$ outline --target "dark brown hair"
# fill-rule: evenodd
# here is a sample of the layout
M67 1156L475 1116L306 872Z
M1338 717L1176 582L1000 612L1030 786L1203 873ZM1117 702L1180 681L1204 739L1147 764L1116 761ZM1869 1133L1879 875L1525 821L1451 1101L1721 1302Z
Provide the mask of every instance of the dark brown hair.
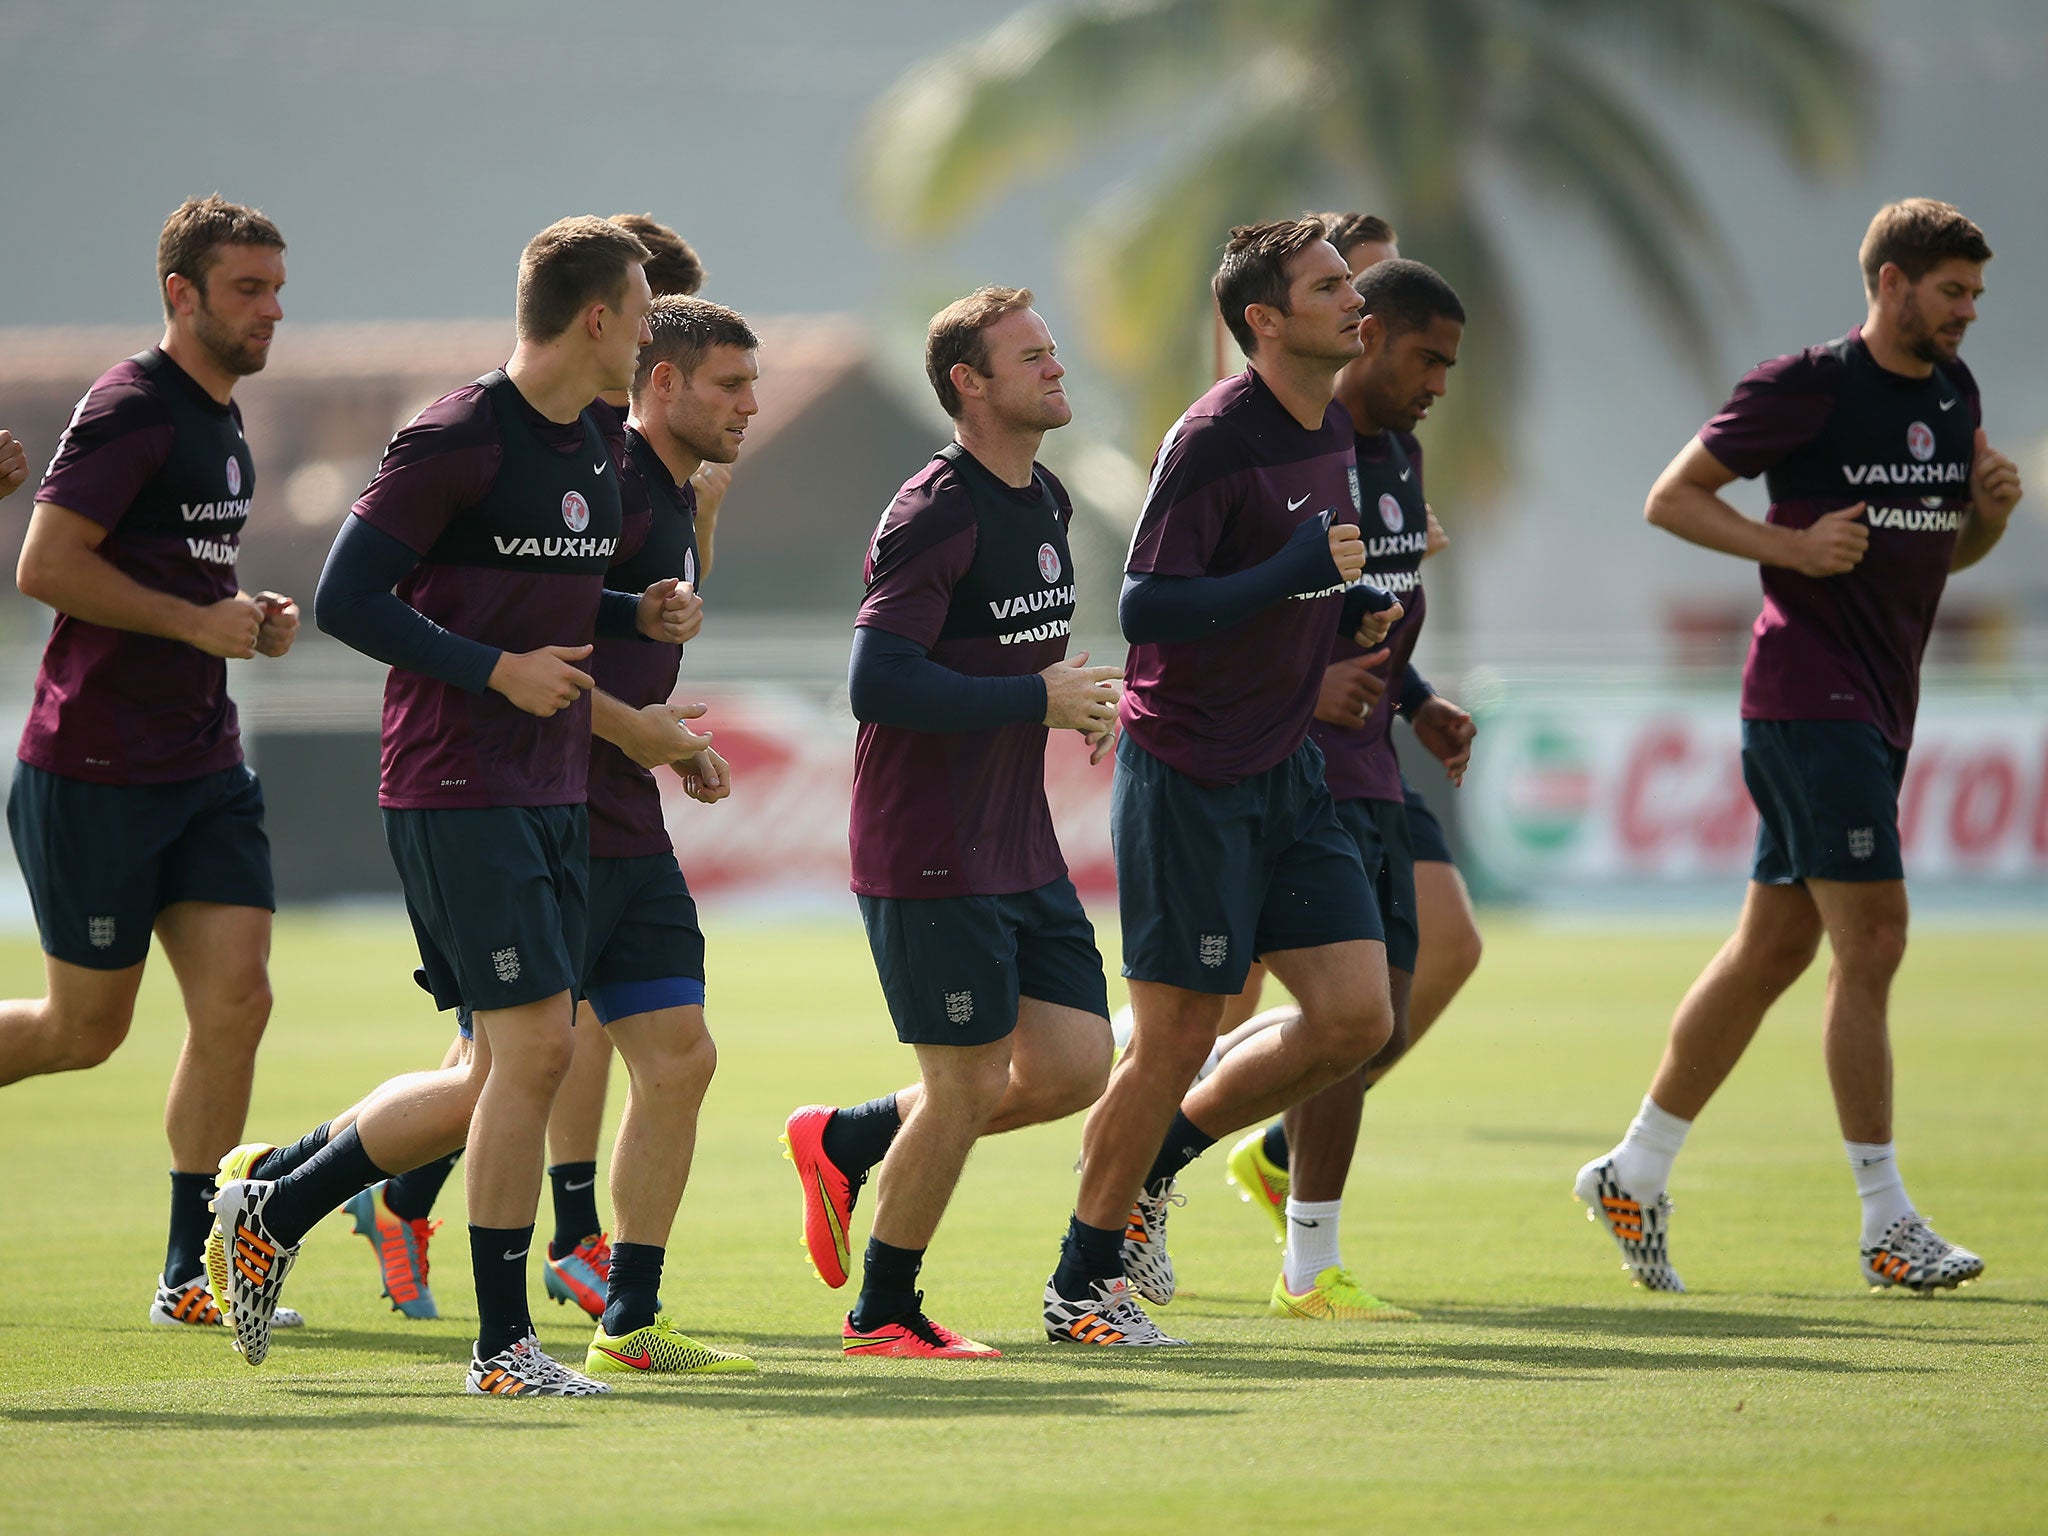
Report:
M658 363L667 361L686 378L699 366L710 349L722 345L754 350L759 346L759 339L739 312L689 295L672 294L656 299L647 316L653 339L641 348L630 392L637 398Z
M1227 326L1247 358L1254 352L1257 340L1243 313L1254 302L1288 313L1288 263L1303 250L1329 237L1323 221L1313 214L1296 219L1233 227L1211 289Z
M987 328L1009 314L1030 308L1034 296L1030 289L986 285L944 307L929 323L925 351L925 371L947 416L957 418L961 408L960 394L951 379L952 367L963 362L979 374L988 375L988 350L984 333Z
M1897 265L1910 282L1916 283L1945 260L1958 259L1980 264L1989 261L1993 254L1979 226L1950 204L1917 197L1885 205L1874 217L1858 251L1867 294L1876 297L1881 269L1885 264Z
M217 192L204 198L189 198L169 215L160 233L157 258L159 294L168 316L172 311L167 286L168 277L174 273L189 279L205 293L208 270L218 261L218 249L224 245L248 245L284 250L286 242L274 224L258 210L227 202Z
M1328 239L1341 255L1347 256L1350 249L1363 243L1397 244L1397 235L1393 226L1378 215L1360 213L1327 212L1317 216L1326 227Z
M638 238L651 254L644 271L656 298L670 295L692 296L701 291L707 276L703 263L691 245L672 229L660 223L650 214L628 214L613 215L610 222Z
M546 342L562 335L585 308L594 303L618 304L624 295L627 266L648 261L649 251L634 235L603 218L579 216L558 221L531 239L523 251L517 278L516 332L523 341Z

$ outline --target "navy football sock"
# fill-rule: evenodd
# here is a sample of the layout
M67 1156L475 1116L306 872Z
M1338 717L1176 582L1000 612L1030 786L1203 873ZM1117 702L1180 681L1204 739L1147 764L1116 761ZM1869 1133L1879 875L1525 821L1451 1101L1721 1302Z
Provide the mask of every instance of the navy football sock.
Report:
M168 1242L162 1275L165 1285L177 1288L200 1276L204 1269L204 1246L215 1219L207 1206L215 1192L214 1175L206 1173L186 1173L173 1170L170 1175L172 1186Z
M1145 1179L1148 1188L1173 1178L1199 1155L1215 1143L1216 1138L1209 1136L1177 1109L1161 1149Z
M1268 1160L1283 1171L1289 1167L1289 1146L1283 1121L1276 1121L1268 1126L1264 1134L1263 1149Z
M625 1242L613 1245L606 1306L600 1324L602 1332L613 1339L652 1324L660 1307L659 1292L665 1255L665 1247Z
M822 1131L821 1146L826 1156L849 1178L857 1179L882 1161L902 1124L895 1093L859 1105L835 1111Z
M486 1360L506 1349L533 1331L527 1293L527 1262L535 1229L532 1225L511 1229L495 1229L470 1225L469 1232L479 1314L479 1332L476 1350L478 1360Z
M871 1236L865 1250L862 1288L851 1314L854 1328L864 1332L884 1325L915 1311L920 1304L915 1285L926 1250L897 1248Z
M250 1179L274 1181L301 1166L326 1145L331 1136L330 1122L323 1122L295 1143L275 1148L252 1164L249 1173Z
M394 1216L407 1221L423 1219L429 1215L438 1196L462 1154L459 1150L391 1178L385 1186L385 1201Z
M596 1162L588 1161L555 1164L546 1169L552 1192L555 1228L549 1247L549 1257L562 1259L583 1242L603 1232L595 1196Z
M1063 1243L1059 1262L1053 1278L1054 1291L1061 1297L1074 1301L1087 1297L1092 1282L1120 1277L1123 1273L1121 1250L1124 1233L1122 1228L1103 1229L1090 1226L1073 1216Z
M265 1211L264 1224L281 1246L297 1246L318 1222L359 1192L389 1177L364 1151L358 1131L352 1124L301 1166L277 1181Z

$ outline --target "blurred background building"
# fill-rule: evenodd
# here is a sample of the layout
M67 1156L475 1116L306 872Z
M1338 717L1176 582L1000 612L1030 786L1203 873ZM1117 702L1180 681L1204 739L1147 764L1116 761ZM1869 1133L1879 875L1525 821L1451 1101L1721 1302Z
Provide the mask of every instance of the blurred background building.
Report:
M1854 249L1876 205L1907 194L1949 199L1981 222L1998 254L1966 355L1985 390L1986 426L2033 487L1997 555L1950 585L1904 814L1917 893L1936 904L2048 904L2048 318L2048 205L2031 149L2048 137L2048 12L2032 0L1659 6L1354 0L1329 6L1330 39L1288 37L1256 3L1016 6L1009 0L759 0L748 8L621 2L593 13L521 0L365 0L347 7L240 0L76 0L61 7L0 3L11 214L0 226L0 417L41 465L90 379L158 334L152 251L160 219L182 196L216 189L270 212L290 240L287 318L269 368L239 389L259 470L244 581L309 598L327 545L391 431L428 400L504 359L516 253L530 233L564 213L649 210L698 246L714 297L748 312L763 333L761 407L721 522L704 638L690 646L682 691L711 699L741 787L725 807L674 807L692 878L786 897L843 900L847 645L866 540L890 493L946 435L917 358L926 316L977 282L1028 283L1060 340L1079 417L1046 450L1079 499L1084 645L1114 657L1113 590L1162 407L1200 388L1202 277L1227 224L1328 206L1376 210L1466 291L1469 345L1447 408L1425 428L1433 501L1456 541L1432 566L1423 668L1486 718L1472 777L1455 797L1421 764L1415 776L1454 815L1476 879L1496 897L1571 905L1737 897L1752 823L1734 766L1734 676L1758 602L1755 571L1649 530L1639 513L1650 480L1752 362L1843 332L1863 314ZM392 889L373 810L378 669L310 633L288 660L230 669L269 798L287 898ZM1106 773L1090 774L1057 744L1055 793L1067 847L1090 884L1106 881ZM16 729L48 614L10 591L0 596L0 730ZM1274 172L1252 156L1274 123L1316 144ZM30 510L26 492L5 503L8 557Z

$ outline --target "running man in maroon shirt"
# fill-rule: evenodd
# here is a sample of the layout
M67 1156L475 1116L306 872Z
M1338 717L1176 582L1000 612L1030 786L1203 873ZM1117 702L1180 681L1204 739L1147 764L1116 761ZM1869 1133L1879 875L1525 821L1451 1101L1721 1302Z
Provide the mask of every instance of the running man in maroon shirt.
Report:
M860 1292L841 1330L847 1355L953 1359L991 1359L997 1352L935 1323L924 1313L918 1270L973 1144L981 1136L1063 1117L1095 1101L1108 1070L1110 1047L1104 966L1056 839L1043 783L1048 729L1077 728L1107 754L1118 669L1066 657L1077 586L1067 534L1073 512L1064 488L1035 458L1044 435L1072 419L1053 341L1027 290L989 286L943 309L927 328L926 369L956 438L898 492L873 536L850 668L850 701L859 720L850 823L852 881L896 1034L917 1053L919 1083L850 1110L808 1105L791 1115L784 1139L803 1186L805 1243L820 1279L836 1287L846 1282L854 1197L879 1163L879 1194Z
M1335 633L1353 601L1374 599L1353 633L1362 645L1376 644L1401 612L1386 593L1346 594L1365 566L1352 422L1332 398L1336 373L1360 352L1360 300L1322 222L1312 218L1234 229L1214 284L1220 311L1251 367L1214 387L1184 413L1162 443L1131 547L1119 613L1130 650L1111 816L1135 1034L1086 1126L1080 1195L1042 1305L1049 1338L1086 1345L1172 1345L1134 1298L1171 1299L1163 1225L1176 1174L1219 1136L1284 1109L1353 1071L1387 1041L1392 1025L1382 929L1355 843L1339 824L1318 748L1306 738ZM1224 1006L1262 955L1304 1006L1303 1018L1240 1049L1182 1102L1215 1041Z
M1688 1130L1738 1061L1774 1001L1808 969L1826 932L1833 956L1825 1010L1825 1053L1839 1121L1861 1202L1860 1275L1871 1287L1952 1288L1982 1273L1982 1259L1936 1235L1908 1199L1896 1161L1887 1001L1906 943L1908 909L1896 809L1917 709L1920 663L1948 575L1983 558L2002 536L2022 488L2013 462L1987 446L1974 379L1958 357L1992 253L1980 229L1949 204L1914 198L1879 210L1859 251L1869 309L1863 324L1839 339L1761 364L1657 480L1644 515L1680 538L1759 564L1764 596L1742 681L1743 769L1761 819L1748 895L1736 931L1681 1003L1648 1096L1622 1142L1580 1170L1574 1193L1612 1234L1636 1283L1659 1291L1684 1289L1668 1253L1668 1177ZM1731 480L1765 474L1771 505L1762 524L1745 517L1718 495Z
M574 1055L550 1113L548 1178L554 1221L542 1268L546 1291L560 1303L575 1303L595 1320L606 1311L612 1249L596 1203L597 1157L613 1053L609 1031L596 1023L587 1000L580 1005ZM660 668L661 651L630 641L599 641L589 668L598 685L592 692L591 822L593 859L606 857L607 787L626 788L625 772L673 762L699 799L721 799L730 791L729 775L715 750L678 723L702 714L702 707L661 704L629 709L612 696L605 673L608 656L636 656L641 667ZM436 1201L460 1154L456 1151L358 1194L344 1208L376 1253L383 1291L395 1310L411 1318L437 1318L439 1309L428 1282L428 1252ZM643 560L656 515L627 430L630 390L623 388L600 395L590 409L612 448L625 501L620 561ZM670 571L693 596L701 591L710 529L730 473L727 465L707 458L675 493L692 505L683 536L692 567L686 571L671 536L658 541L656 553L672 556ZM611 217L652 253L644 269L653 298L694 296L704 281L704 266L689 242L645 213ZM691 378L691 393L731 399L754 364L750 348L726 348L712 374ZM711 452L736 454L739 441L723 428L706 426L703 439ZM444 1070L459 1065L468 1046L459 1033L441 1062ZM659 826L658 795L650 778L643 793L657 795L653 825ZM660 529L673 536L676 520L662 519ZM667 670L673 681L675 655L671 647ZM751 414L751 382L743 391Z
M149 1320L164 1325L221 1323L202 1271L215 1164L243 1133L256 1053L272 1006L267 969L274 896L260 785L245 764L224 659L286 653L298 628L298 607L279 593L243 593L237 579L239 533L249 513L255 470L232 393L238 379L263 369L281 311L285 241L262 213L212 197L185 202L166 221L158 246L158 283L167 323L161 344L108 370L80 401L39 490L17 571L19 589L57 610L19 752L8 818L46 953L47 997L0 1004L0 1083L100 1064L127 1036L153 932L178 976L189 1025L165 1111L173 1164L170 1239ZM11 472L0 448L0 487Z
M458 1068L401 1076L288 1149L247 1143L225 1159L207 1265L228 1290L237 1344L252 1365L268 1355L268 1315L307 1231L358 1191L465 1145L470 1246L480 1323L465 1390L500 1396L588 1396L607 1387L548 1358L533 1335L526 1282L548 1112L573 1048L574 1005L585 967L589 835L585 810L593 678L580 668L598 634L677 643L685 600L672 578L634 594L607 590L604 575L618 554L623 514L615 459L589 404L599 392L630 382L647 334L646 247L604 219L563 219L530 240L520 260L516 348L508 365L436 402L397 435L331 551L315 602L323 629L387 664L380 804L419 948L422 985L469 1026L474 1048Z

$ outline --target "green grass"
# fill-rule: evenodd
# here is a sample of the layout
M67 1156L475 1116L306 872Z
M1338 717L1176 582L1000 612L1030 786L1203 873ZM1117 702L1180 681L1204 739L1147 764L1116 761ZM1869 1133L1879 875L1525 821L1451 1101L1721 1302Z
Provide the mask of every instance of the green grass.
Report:
M179 1035L166 969L154 969L132 1039L107 1067L0 1093L8 1290L0 1301L0 1529L45 1531L330 1530L611 1529L1009 1530L1790 1531L1848 1528L2039 1531L2048 1465L2048 1127L2040 934L1931 932L1916 939L1895 1008L1904 1172L1923 1209L1990 1260L1983 1283L1932 1301L1866 1294L1856 1278L1856 1210L1819 1063L1815 979L1789 998L1696 1134L1679 1170L1675 1255L1693 1293L1673 1299L1629 1290L1609 1242L1566 1198L1571 1172L1627 1122L1654 1060L1671 1006L1719 935L1562 932L1501 923L1477 980L1420 1053L1369 1102L1347 1224L1346 1257L1378 1292L1422 1310L1420 1324L1318 1330L1261 1315L1278 1262L1267 1224L1223 1187L1218 1153L1193 1168L1172 1236L1187 1295L1164 1314L1196 1347L1138 1358L1057 1351L1038 1334L1035 1307L1072 1195L1075 1124L1004 1137L979 1150L925 1270L934 1314L1009 1351L990 1367L844 1362L835 1335L846 1298L819 1287L797 1253L797 1194L774 1137L793 1104L870 1097L903 1075L855 925L714 929L713 1018L723 1057L664 1292L695 1332L758 1355L758 1377L625 1388L598 1403L488 1403L459 1394L471 1310L455 1186L436 1255L443 1322L410 1324L384 1309L368 1250L337 1220L312 1235L288 1294L312 1322L251 1371L219 1335L155 1331L142 1322L162 1238L161 1094ZM252 1135L293 1136L386 1074L431 1063L445 1036L413 987L402 925L362 918L285 921L275 949L278 1007L262 1060ZM534 1284L543 1341L573 1359L588 1333ZM33 945L0 947L0 991L40 988Z

